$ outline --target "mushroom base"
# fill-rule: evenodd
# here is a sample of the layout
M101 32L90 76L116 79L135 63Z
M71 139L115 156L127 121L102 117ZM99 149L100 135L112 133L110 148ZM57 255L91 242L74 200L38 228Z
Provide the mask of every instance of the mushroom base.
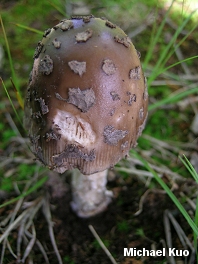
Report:
M89 175L85 175L81 174L77 169L72 172L72 189L73 201L71 202L71 206L73 210L79 217L86 218L97 215L99 213L105 210L112 199L113 195L112 191L106 189L107 178L107 174L108 170Z

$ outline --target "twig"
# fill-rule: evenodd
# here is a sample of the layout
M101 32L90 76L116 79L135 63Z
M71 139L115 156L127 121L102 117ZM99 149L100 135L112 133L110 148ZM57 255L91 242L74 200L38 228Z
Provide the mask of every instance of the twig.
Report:
M183 230L172 214L171 214L169 210L167 210L167 214L173 225L177 233L181 243L182 243L182 244L185 249L187 245L192 251L194 251L193 247L191 243Z
M195 250L192 245L190 241L181 227L169 210L166 210L164 214L164 223L166 238L167 242L167 246L170 248L172 248L172 242L171 233L170 222L172 223L176 231L180 241L183 247L185 248L189 247L191 250L191 254L189 262L189 264L194 263L195 254ZM173 256L169 256L169 260L171 264L175 264L175 260Z
M12 130L15 131L18 136L22 137L18 129L11 116L9 112L6 112L5 115L8 122Z
M18 233L17 240L17 256L19 260L21 257L21 246L24 233L25 225L25 223L27 219L28 215L27 215L22 219Z
M181 197L185 197L186 200L191 207L195 212L196 208L196 204L182 192L180 192Z
M9 251L14 258L17 258L16 254L14 253L8 240L9 239L4 240L6 241L7 247Z
M46 253L44 248L41 243L37 238L35 242L35 243L40 250L43 255L44 259L45 259L45 263L48 264L49 264L49 260L47 256L47 253ZM25 234L30 238L31 238L34 236L27 230L26 229Z
M168 252L166 243L164 239L161 239L160 241L162 245L162 248L165 248L165 252L166 256L168 256Z
M170 222L169 218L167 214L167 209L164 213L164 217L163 217L165 232L167 246L168 248L172 248L172 240L171 231ZM170 262L170 264L176 264L174 257L171 255L172 256L167 256Z
M128 172L126 173L134 174L140 176L146 177L153 178L153 174L150 172L143 170L132 168L136 165L140 165L141 166L143 165L142 162L133 157L130 157L126 159L134 165L129 164L129 168L126 168L126 165L124 165L120 167L115 167L114 170L119 171ZM164 165L159 166L148 163L150 167L158 172L160 177L165 174L170 175L173 180L177 179L181 181L185 181L185 179L183 177L176 173L171 171L171 170ZM147 156L149 156L149 159L152 155L153 154ZM121 162L120 164L122 164ZM145 152L144 153L145 155Z
M1 252L0 264L3 264L5 251L6 247L6 238L3 242L3 244Z
M179 29L178 28L178 25L174 23L170 17L166 17L166 23L170 26L175 30ZM185 30L181 30L180 33L180 34L185 36L189 34L189 31Z
M117 171L120 171L128 173L142 176L147 177L153 178L153 174L150 172L146 171L133 168L117 167L113 168Z
M48 224L49 233L52 245L56 254L58 261L59 264L63 264L62 259L58 250L57 244L56 243L54 234L53 230L53 226L51 218L51 214L49 204L48 198L46 197L43 208L44 215Z
M106 247L100 238L95 230L92 225L88 225L89 228L93 235L96 239L99 244L109 258L113 264L117 264L117 263L110 252Z
M185 60L184 59L184 58L181 50L179 46L176 50L175 48L175 52L177 56L179 61ZM186 75L191 75L191 72L189 68L185 62L182 62L181 65ZM175 44L174 47L176 46Z
M6 237L7 239L7 237L12 230L18 226L21 221L26 215L30 213L30 209L32 208L30 208L26 210L16 218L14 222L8 226L8 227L5 231L1 236L0 239L0 244Z
M35 243L36 239L36 231L34 225L32 225L32 237L26 248L22 259L22 263L25 263L26 258L28 257Z
M136 210L136 214L135 212L134 216L138 216L143 210L143 205L144 201L147 196L151 191L151 189L149 189L141 196L139 204L139 208L137 212Z

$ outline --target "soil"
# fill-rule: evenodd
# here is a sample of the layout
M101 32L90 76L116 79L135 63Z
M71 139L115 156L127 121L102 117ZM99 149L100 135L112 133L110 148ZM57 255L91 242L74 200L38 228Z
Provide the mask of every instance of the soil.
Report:
M53 226L58 249L63 259L63 263L80 264L107 264L111 263L109 258L98 243L89 229L89 225L92 225L115 259L117 263L128 264L138 264L143 263L147 264L154 263L167 263L166 257L124 257L124 248L151 249L161 249L165 246L161 243L166 240L164 231L163 216L166 209L173 213L180 225L187 226L183 218L179 213L167 195L161 190L154 189L149 191L140 181L133 177L129 177L125 183L119 176L107 185L114 193L116 197L109 206L106 211L97 216L87 219L82 219L76 216L72 211L70 207L71 195L70 189L67 190L62 198L56 198L52 189L48 185L47 190L54 194L50 202L51 206ZM58 262L52 246L46 221L42 213L40 213L34 223L36 228L37 238L44 246L48 256L50 264L57 264ZM45 263L42 254L35 245L32 252L34 263ZM182 248L174 228L172 230L173 247ZM147 191L143 204L143 210L138 216L133 215L139 210L139 204L141 196ZM3 262L6 264L12 264L16 263L7 255L8 262ZM185 261L179 257L175 260ZM187 233L191 231L183 229Z
M135 248L140 249L145 248L151 250L153 245L156 249L164 248L161 242L166 240L164 231L163 214L168 209L173 213L181 224L183 219L167 195L160 190L150 190L144 201L142 212L137 216L133 215L139 210L139 205L140 199L147 189L143 184L136 179L131 177L128 179L127 184L122 185L119 176L117 180L109 184L109 188L114 191L117 197L109 206L105 212L93 218L87 219L79 219L71 210L69 204L71 200L71 195L66 195L63 201L53 201L53 204L56 205L53 215L54 226L59 249L62 256L68 255L76 264L84 263L89 264L96 263L101 264L109 264L111 261L100 246L95 243L95 239L87 226L92 225L102 240L107 242L108 249L114 257L117 263L127 264L132 263L163 263L166 258L162 257L152 258L154 257L140 257L138 258L124 257L124 248ZM173 230L173 241L175 247L181 248L176 234ZM177 260L183 260L177 257ZM184 230L188 232L189 230Z

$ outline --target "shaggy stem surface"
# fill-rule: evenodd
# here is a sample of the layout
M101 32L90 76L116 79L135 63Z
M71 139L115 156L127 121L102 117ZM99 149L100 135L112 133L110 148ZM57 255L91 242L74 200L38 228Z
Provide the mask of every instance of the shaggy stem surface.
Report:
M74 170L72 174L72 191L73 199L71 203L71 207L76 213L79 217L86 218L97 215L99 213L105 210L109 203L111 202L113 195L112 191L106 189L107 178L107 174L108 170L107 170L90 175L85 175L81 174L78 170Z

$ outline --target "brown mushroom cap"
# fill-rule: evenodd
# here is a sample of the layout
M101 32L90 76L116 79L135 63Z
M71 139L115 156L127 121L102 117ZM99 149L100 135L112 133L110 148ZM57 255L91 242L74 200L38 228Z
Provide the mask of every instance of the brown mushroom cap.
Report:
M25 126L29 133L34 153L39 160L51 169L62 173L68 169L77 168L84 174L90 174L101 171L113 166L122 158L126 156L131 148L136 146L137 139L140 135L144 127L147 114L148 95L145 81L137 51L131 41L121 29L110 22L93 16L86 17L74 17L70 20L63 20L53 28L46 31L42 40L35 51L34 62L26 97L25 108Z

